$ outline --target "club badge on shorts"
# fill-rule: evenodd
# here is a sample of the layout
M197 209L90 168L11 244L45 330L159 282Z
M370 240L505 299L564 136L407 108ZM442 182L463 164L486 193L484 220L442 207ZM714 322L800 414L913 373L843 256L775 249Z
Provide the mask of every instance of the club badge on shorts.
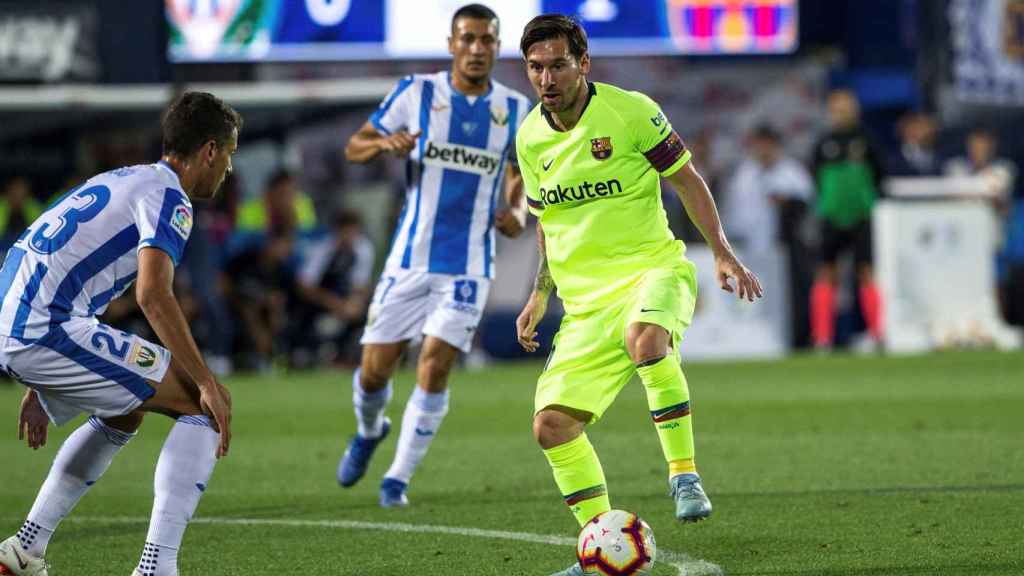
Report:
M592 146L591 151L594 158L598 160L605 160L612 155L613 150L610 137L602 137L600 138L595 138L591 139Z
M135 364L141 368L147 369L153 367L157 359L157 352L152 348L143 344L136 342L130 354L129 362Z

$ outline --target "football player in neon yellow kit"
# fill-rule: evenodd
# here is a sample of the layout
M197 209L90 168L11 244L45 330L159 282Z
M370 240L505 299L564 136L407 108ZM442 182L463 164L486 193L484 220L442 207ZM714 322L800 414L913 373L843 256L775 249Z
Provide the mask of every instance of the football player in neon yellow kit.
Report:
M536 390L534 432L550 463L561 493L581 526L610 507L601 464L583 428L601 417L626 382L639 373L668 466L677 519L694 522L709 515L712 509L695 469L689 395L676 350L682 333L691 321L696 297L695 266L684 257L685 246L670 232L660 195L660 176L669 179L715 255L716 276L722 289L752 301L763 293L758 280L734 255L722 229L715 204L703 179L689 161L691 155L658 106L645 95L586 80L590 65L585 34L579 24L564 15L544 15L529 22L520 41L531 83L541 101L525 120L517 136L517 150L530 211L538 218L540 264L534 290L517 320L518 341L529 352L537 349L535 328L544 315L551 292L556 288L567 310ZM582 574L577 564L560 575Z

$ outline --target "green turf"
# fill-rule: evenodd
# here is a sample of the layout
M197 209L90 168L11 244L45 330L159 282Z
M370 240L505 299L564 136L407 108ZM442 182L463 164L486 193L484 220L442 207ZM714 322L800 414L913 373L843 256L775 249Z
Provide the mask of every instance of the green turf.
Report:
M686 367L693 397L699 465L716 510L709 522L682 526L673 523L662 458L639 384L632 383L590 435L605 465L613 506L637 511L653 525L660 547L717 563L730 575L1004 575L1024 573L1024 355L977 352L900 359L800 358L777 363L705 364ZM282 376L231 381L235 402L235 440L230 457L219 465L198 512L199 517L399 522L573 536L576 530L530 432L533 384L539 363L457 373L453 378L452 411L410 490L411 509L385 512L376 507L376 486L394 451L393 437L382 449L363 483L347 491L336 487L334 467L353 424L348 373ZM186 535L181 560L182 575L451 575L547 574L572 562L570 547L427 533L301 526L195 524ZM170 421L151 415L143 429L55 536L48 555L54 576L129 575L144 541L148 513L155 460ZM36 454L18 445L13 436L20 387L0 386L0 421L9 423L0 444L0 533L13 533L26 512L60 442L74 425L58 430L47 447ZM412 381L403 374L390 415L398 421ZM128 522L94 521L89 517L128 517ZM662 565L655 574L674 573Z

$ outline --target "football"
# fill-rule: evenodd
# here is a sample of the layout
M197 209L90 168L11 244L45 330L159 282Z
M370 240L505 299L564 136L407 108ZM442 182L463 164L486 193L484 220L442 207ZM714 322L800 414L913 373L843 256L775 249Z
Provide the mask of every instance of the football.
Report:
M627 576L648 574L655 560L656 548L654 536L650 526L635 514L620 510L611 510L595 517L584 526L579 536L577 544L577 556L580 566L585 573L609 576Z

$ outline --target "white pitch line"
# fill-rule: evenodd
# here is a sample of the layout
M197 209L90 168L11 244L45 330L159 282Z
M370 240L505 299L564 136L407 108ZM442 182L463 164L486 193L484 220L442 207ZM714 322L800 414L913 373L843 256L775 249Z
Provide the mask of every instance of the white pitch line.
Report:
M198 517L191 520L191 524L259 526L309 527L359 530L375 530L410 533L429 533L515 541L562 546L575 546L576 539L563 536L438 525L431 525L391 522L374 522L347 520L316 520ZM680 576L722 576L724 572L720 566L700 559L693 558L686 554L667 550L657 550L657 561L675 568ZM71 516L63 521L82 522L143 524L149 523L149 518L127 517L79 517Z

